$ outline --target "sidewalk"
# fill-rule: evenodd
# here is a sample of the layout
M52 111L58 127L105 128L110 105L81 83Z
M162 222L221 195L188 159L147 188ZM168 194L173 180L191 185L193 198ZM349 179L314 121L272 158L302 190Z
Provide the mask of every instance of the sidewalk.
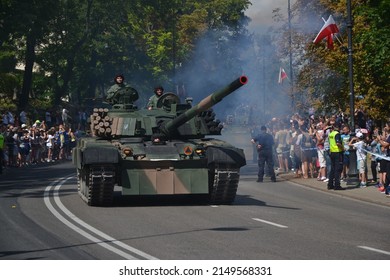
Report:
M345 182L341 182L341 186L345 190L327 190L327 183L325 182L319 181L315 178L304 179L302 178L294 178L294 173L279 173L277 176L277 182L281 182L285 180L289 181L308 187L322 191L326 192L330 192L337 195L351 198L372 203L385 206L390 207L390 197L386 197L386 195L382 193L373 185L369 185L365 188L356 187L356 184L353 184ZM245 166L241 168L241 175L254 175L254 182L257 177L257 173L258 169L257 164L250 163Z

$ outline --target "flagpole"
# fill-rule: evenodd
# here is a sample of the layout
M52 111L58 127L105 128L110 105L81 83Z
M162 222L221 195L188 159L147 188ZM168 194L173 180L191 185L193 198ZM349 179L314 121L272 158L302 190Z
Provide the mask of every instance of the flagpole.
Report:
M348 19L347 19L348 41L348 58L349 76L350 98L350 119L351 131L353 132L355 131L354 114L354 98L355 100L354 93L353 71L353 58L352 37L352 29L353 25L352 18L351 4L351 0L347 0L347 15Z

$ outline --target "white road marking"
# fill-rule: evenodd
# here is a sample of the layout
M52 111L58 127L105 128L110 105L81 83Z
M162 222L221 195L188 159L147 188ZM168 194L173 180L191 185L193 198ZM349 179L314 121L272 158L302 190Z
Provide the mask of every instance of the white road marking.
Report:
M275 223L261 219L255 218L251 218L256 221L257 221L271 225L282 228L288 228L288 226L283 225Z
M372 251L383 254L388 255L390 255L390 252L374 248L365 246L356 246L359 248L367 250Z
M44 200L47 207L52 213L56 217L67 226L86 238L110 251L119 255L127 259L137 259L136 257L110 245L107 243L111 243L147 259L152 259L156 260L156 258L143 252L124 243L119 241L95 228L86 223L80 219L71 212L64 206L59 197L59 190L64 183L68 180L75 177L69 177L64 179L60 179L54 182L45 189ZM54 200L57 205L65 215L69 217L73 221L96 235L101 237L103 239L98 239L92 235L69 221L54 208L50 201L50 192L52 188L56 183L53 194ZM62 181L59 183L57 182Z

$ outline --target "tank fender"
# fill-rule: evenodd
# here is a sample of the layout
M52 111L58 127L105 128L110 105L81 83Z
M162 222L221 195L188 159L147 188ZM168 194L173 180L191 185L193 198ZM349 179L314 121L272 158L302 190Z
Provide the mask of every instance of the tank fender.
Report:
M243 149L241 149L233 147L224 147L208 146L206 150L206 155L208 160L208 164L222 164L233 165L239 167L246 165L246 161L245 156Z
M113 146L92 146L88 147L85 147L82 151L82 163L85 164L106 163L112 163L114 164L119 162L119 153L117 149Z

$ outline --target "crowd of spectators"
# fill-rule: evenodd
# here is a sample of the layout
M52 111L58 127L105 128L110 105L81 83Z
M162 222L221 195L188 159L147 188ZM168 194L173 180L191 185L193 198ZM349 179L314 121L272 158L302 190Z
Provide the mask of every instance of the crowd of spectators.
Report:
M356 152L357 164L357 171L360 182L360 187L366 187L369 183L377 186L381 192L385 193L385 184L390 184L386 180L386 167L389 162L389 147L386 141L389 141L390 123L389 121L382 126L376 125L374 121L367 117L361 109L355 111L355 126L352 130L348 124L348 119L343 113L327 116L321 116L311 115L304 118L298 114L281 118L274 118L266 124L274 136L275 144L275 167L280 172L293 172L295 177L304 178L315 178L319 181L327 182L329 177L330 168L329 147L328 135L333 127L337 128L341 135L342 141L344 145L344 155L343 170L340 178L345 181L348 177L348 169L350 161L350 154L352 151ZM370 181L367 180L368 167L373 175Z
M327 116L312 115L304 117L297 114L280 118L272 118L267 124L268 129L274 137L275 143L274 150L276 167L279 172L294 172L295 177L304 178L315 178L320 181L328 182L330 168L329 147L328 136L332 127L338 127L344 146L344 159L341 179L346 180L348 176L349 156L351 150L355 150L357 156L358 170L361 187L365 187L369 183L376 184L381 191L385 192L386 180L386 168L390 154L388 145L390 128L390 122L380 126L376 126L374 121L367 117L362 110L358 109L355 113L355 126L352 130L348 125L349 119L341 112L335 115ZM5 112L1 115L0 130L0 174L4 168L20 167L35 164L67 160L71 159L71 150L75 145L78 137L85 134L87 126L87 113L82 110L71 116L68 110L63 108L60 113L54 116L47 110L40 118L34 121L24 110L17 114L10 112ZM370 167L372 177L370 182L368 180L367 171Z
M80 110L76 116L71 116L68 110L63 108L60 114L53 116L48 110L39 119L33 120L25 111L21 111L18 115L9 111L1 114L0 131L0 174L6 168L16 168L36 164L68 160L71 160L71 149L75 146L77 137L83 135L87 125L87 112Z

